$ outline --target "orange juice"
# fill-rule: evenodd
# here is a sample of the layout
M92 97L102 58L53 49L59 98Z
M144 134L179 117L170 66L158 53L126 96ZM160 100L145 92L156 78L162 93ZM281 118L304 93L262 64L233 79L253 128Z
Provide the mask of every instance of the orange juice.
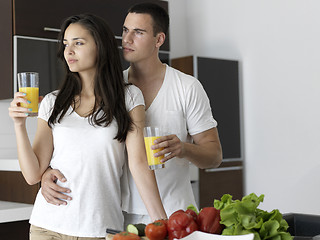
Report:
M37 113L38 111L39 92L39 88L33 87L21 87L23 88L19 88L19 92L23 92L26 93L26 97L31 103L29 104L21 103L21 107L30 108L32 109L31 113Z
M161 137L144 137L145 145L147 156L149 168L152 169L163 168L164 166L164 164L159 161L164 158L164 155L158 157L154 157L154 154L164 149L162 148L154 150L151 149L151 146L154 145L154 140L155 140Z

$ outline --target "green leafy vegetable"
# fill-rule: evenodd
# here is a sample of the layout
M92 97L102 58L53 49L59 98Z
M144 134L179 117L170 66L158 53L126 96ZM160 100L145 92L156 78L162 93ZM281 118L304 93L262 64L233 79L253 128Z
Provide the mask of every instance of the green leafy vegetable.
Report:
M197 214L199 214L199 213L196 207L192 204L191 204L186 208L192 210Z
M291 240L294 238L287 232L288 226L287 222L283 218L281 213L276 209L270 212L265 211L258 208L259 204L264 201L264 195L258 196L252 193L239 200L233 200L231 195L227 194L222 196L221 200L214 200L214 206L216 209L220 209L221 222L220 223L226 226L221 235L242 235L250 233L254 233L254 240Z

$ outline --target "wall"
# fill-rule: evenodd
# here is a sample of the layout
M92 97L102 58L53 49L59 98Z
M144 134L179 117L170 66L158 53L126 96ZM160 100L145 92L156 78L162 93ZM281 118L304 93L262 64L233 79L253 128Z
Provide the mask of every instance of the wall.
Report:
M168 5L170 20L169 30L170 34L170 57L173 58L190 55L191 53L189 48L188 31L188 19L189 15L185 13L187 13L187 7L186 0L168 0Z
M1 162L2 160L17 159L17 154L15 137L13 121L11 119L8 114L8 108L10 104L11 100L7 99L9 100L0 100L0 155L0 169L1 167ZM37 118L28 118L27 121L27 130L29 134L29 137L32 143L35 134L36 128L36 124Z
M277 208L284 212L298 212L320 214L319 200L320 196L320 160L320 142L319 138L320 130L320 96L320 63L320 20L319 16L320 2L315 0L271 0L267 1L259 0L184 0L169 0L169 7L171 14L171 56L176 57L192 54L207 57L233 59L239 60L241 68L241 77L243 89L245 154L245 184L246 194L253 192L257 194L265 194L265 199L261 207L267 210ZM181 36L188 41L186 55L184 44L180 47ZM181 22L185 21L185 26L174 25L175 17ZM178 4L184 5L180 10Z

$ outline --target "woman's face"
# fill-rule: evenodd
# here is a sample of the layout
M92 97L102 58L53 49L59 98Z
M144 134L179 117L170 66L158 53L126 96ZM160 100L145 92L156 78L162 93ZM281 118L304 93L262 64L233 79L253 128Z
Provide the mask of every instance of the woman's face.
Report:
M71 72L77 72L80 74L85 72L89 73L92 71L93 75L96 70L97 48L95 41L89 31L80 24L74 23L69 25L64 34L63 43L65 47L64 52L64 57L68 65Z

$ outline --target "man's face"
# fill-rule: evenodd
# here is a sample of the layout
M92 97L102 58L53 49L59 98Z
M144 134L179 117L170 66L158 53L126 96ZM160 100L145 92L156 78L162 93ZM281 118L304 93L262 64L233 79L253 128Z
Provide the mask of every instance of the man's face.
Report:
M136 63L147 59L158 54L157 39L157 35L155 38L153 31L153 24L152 26L153 21L150 15L148 14L129 13L127 16L123 25L122 41L123 55L125 60L132 63Z

